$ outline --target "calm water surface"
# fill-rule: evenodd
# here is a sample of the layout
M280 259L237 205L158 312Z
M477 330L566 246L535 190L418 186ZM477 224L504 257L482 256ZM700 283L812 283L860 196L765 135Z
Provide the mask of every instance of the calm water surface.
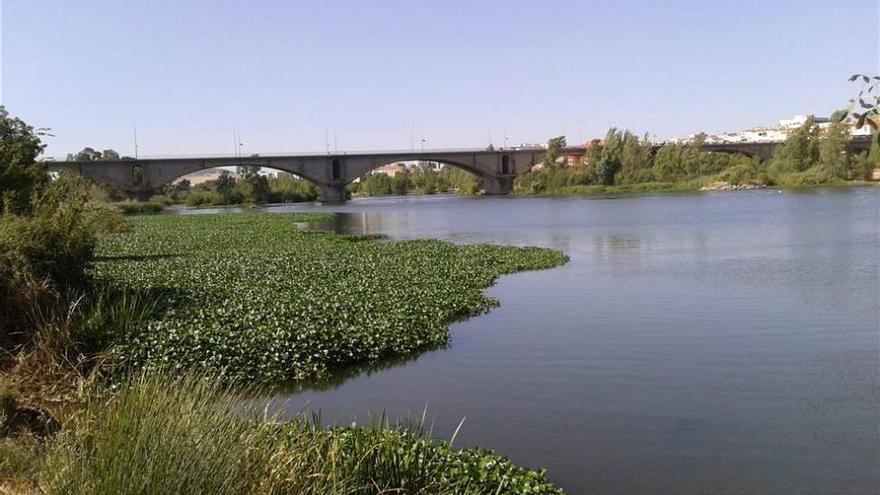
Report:
M320 409L326 422L366 421L370 412L395 416L418 415L427 403L439 434L448 436L463 416L467 418L456 445L495 448L522 465L548 468L551 479L571 493L616 494L880 494L880 273L880 191L872 188L801 193L768 191L598 199L420 197L357 200L330 210L342 212L332 227L349 232L379 232L395 238L440 238L454 241L546 246L566 251L571 263L555 269L504 276L487 293L503 303L489 314L453 325L451 346L399 363L287 395L286 410ZM271 207L271 211L327 210L328 207Z

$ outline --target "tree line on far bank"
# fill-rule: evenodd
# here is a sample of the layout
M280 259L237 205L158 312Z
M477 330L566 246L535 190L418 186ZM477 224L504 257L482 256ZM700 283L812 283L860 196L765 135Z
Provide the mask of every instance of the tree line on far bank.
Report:
M868 153L853 154L846 151L850 137L848 124L837 117L826 129L819 129L813 117L809 117L800 127L792 131L770 160L736 154L702 152L700 149L706 138L705 134L697 135L689 144L667 143L654 152L647 136L640 138L631 131L611 128L603 139L590 146L582 159L575 166L565 167L558 164L559 150L566 145L564 136L549 141L542 168L525 174L515 180L515 191L524 194L577 193L615 186L624 189L628 186L638 186L642 189L696 189L712 182L722 182L734 185L764 185L797 186L828 184L844 181L870 180L873 169L880 167L880 146L875 139Z

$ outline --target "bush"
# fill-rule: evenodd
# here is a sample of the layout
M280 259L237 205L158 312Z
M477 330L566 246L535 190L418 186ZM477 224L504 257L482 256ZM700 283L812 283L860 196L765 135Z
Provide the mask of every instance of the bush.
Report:
M730 184L767 184L769 180L767 174L765 166L755 159L745 162L736 164L725 169L717 175L717 180L726 182Z
M152 199L146 202L130 200L114 203L114 204L122 213L129 214L159 213L165 210L165 205L163 201L155 201Z
M222 203L222 199L219 193L212 191L201 191L193 190L186 196L185 203L188 206L216 205Z
M150 203L154 203L161 204L165 206L169 206L173 204L172 199L164 195L160 194L157 194L150 197L148 201Z
M42 306L53 292L74 292L84 289L87 283L87 266L93 260L98 233L126 231L131 225L121 218L115 209L88 201L87 189L81 180L64 176L33 196L29 207L31 215L17 215L8 211L2 214L0 225L0 338L6 344L26 338L34 329L35 319L43 310Z

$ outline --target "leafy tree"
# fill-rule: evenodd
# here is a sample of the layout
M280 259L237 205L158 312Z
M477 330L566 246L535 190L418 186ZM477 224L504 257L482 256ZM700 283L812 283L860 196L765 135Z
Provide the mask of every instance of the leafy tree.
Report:
M566 140L565 136L559 136L552 138L548 141L546 150L544 156L543 163L545 167L552 168L556 167L556 163L560 155L561 150L567 146Z
M851 163L850 157L847 154L847 146L850 139L850 135L848 127L845 123L838 120L833 122L829 127L827 133L821 141L819 147L819 151L818 164L821 170L830 176L845 179L851 179L854 174L850 167Z
M368 195L373 196L391 195L393 192L391 177L384 173L374 173L364 182L364 188Z
M86 147L74 154L69 152L66 157L67 161L96 161L117 160L121 159L119 153L112 149L106 149L102 151L98 151L91 147Z
M480 190L482 186L480 179L476 176L460 168L454 166L446 165L440 170L440 180L448 185L447 189L456 191L460 194L477 194Z
M270 192L270 200L273 202L285 202L314 201L318 196L318 190L314 183L297 177L292 174L280 174L279 176L268 180Z
M105 149L101 154L99 160L119 160L120 158L119 153L112 149Z
M819 158L819 142L814 117L810 116L800 127L789 134L784 144L778 148L771 162L771 169L776 173L801 172L811 167L817 163Z
M411 181L408 173L402 171L398 171L391 179L391 194L398 195L406 195L411 186Z
M229 204L231 199L231 195L236 183L235 179L227 170L223 170L216 181L216 188L221 197L223 204Z
M0 106L0 213L5 211L22 212L28 209L30 197L38 189L48 182L48 175L42 165L36 163L36 159L43 151L45 147L40 138L47 134L45 129L35 129L18 118L10 117L5 107Z
M620 183L636 183L650 180L653 163L653 156L652 147L647 134L641 140L634 134L629 131L625 131L623 138L623 144L620 159Z

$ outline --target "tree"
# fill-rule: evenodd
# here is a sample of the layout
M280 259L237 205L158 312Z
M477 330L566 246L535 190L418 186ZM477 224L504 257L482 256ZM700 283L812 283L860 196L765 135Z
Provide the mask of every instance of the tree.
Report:
M217 191L221 196L223 204L229 204L232 192L235 186L236 180L227 170L223 170L217 179L216 182Z
M92 161L115 160L120 160L120 155L114 149L106 149L102 151L98 151L91 147L86 147L74 154L69 152L67 155L67 161Z
M367 194L371 196L379 196L392 194L393 190L391 177L385 173L381 172L372 174L364 183L364 188Z
M556 162L560 155L561 149L566 147L567 145L565 136L557 136L549 140L547 144L547 148L545 152L543 162L544 166L552 169L556 166Z
M819 158L819 144L814 116L809 116L803 124L788 135L784 144L777 149L770 166L773 171L778 173L801 172L815 165Z
M653 156L651 144L646 133L644 138L640 139L630 131L626 131L623 140L623 147L621 155L619 178L621 183L636 183L650 180L651 176L651 168L653 165Z
M655 180L663 182L671 182L684 175L684 156L685 148L683 145L675 143L666 143L657 152L655 157L652 171Z
M850 158L847 154L847 147L850 137L848 126L843 122L839 120L833 122L829 127L827 133L821 141L819 148L819 153L818 162L820 169L830 177L835 177L845 179L852 179L854 174L851 168L851 162Z
M99 160L119 160L120 158L119 153L112 149L105 149L101 154Z
M18 118L10 117L5 107L0 106L0 213L8 211L21 212L28 209L29 201L33 193L39 188L48 182L49 177L44 167L36 162L37 157L43 152L45 145L41 142L41 137L48 134L45 129L35 129Z
M263 203L267 201L269 196L269 189L268 180L264 175L260 174L261 167L247 165L243 165L236 168L242 182L247 185L252 200L257 203Z
M397 195L405 195L408 191L411 186L410 178L408 173L404 171L398 171L391 179L391 190L392 194Z

